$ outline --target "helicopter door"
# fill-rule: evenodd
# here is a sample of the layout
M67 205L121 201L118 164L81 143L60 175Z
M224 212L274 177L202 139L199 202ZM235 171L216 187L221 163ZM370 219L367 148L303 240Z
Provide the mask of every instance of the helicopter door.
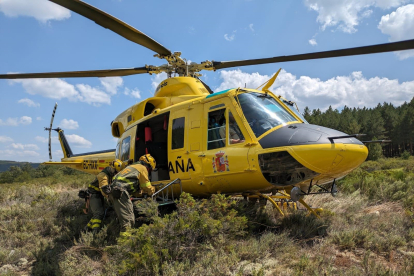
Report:
M138 161L141 156L148 153L154 157L156 161L156 170L151 171L151 182L169 180L168 165L168 152L167 148L168 134L168 123L169 113L163 113L149 119L140 123L137 128L135 143L135 157L134 162Z
M210 193L214 193L218 192L225 193L231 193L239 191L244 182L246 182L244 174L249 167L248 160L248 148L245 143L250 142L244 137L248 136L240 118L231 103L230 99L225 98L217 101L206 103L204 110L204 118L207 118L203 126L206 131L206 140L204 143L204 151L203 166L205 183Z
M189 161L188 163L187 134L187 110L185 109L171 112L170 120L169 124L168 143L168 152L169 150L168 159L168 168L171 181L172 180L178 178L185 180L190 178L188 171Z
M189 118L188 127L188 150L189 148L188 157L188 172L191 178L192 185L188 188L191 193L198 194L203 194L207 196L209 195L206 185L204 185L203 162L204 155L202 146L203 146L204 135L203 122L203 104L198 103L191 106L188 111L188 120Z

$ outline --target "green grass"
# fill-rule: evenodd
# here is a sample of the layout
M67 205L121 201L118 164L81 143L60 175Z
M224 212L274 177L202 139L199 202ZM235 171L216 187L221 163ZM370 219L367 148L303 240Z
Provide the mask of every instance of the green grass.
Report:
M38 177L32 170L24 181L0 184L0 271L6 275L173 275L410 275L414 274L414 242L413 169L414 158L407 159L385 159L367 162L338 183L340 194L335 199L329 195L308 196L306 200L311 206L324 208L321 219L317 219L300 210L284 218L280 217L269 203L264 209L257 205L219 195L214 196L209 200L196 200L187 194L182 196L175 211L159 217L157 207L151 202L141 202L138 207L141 213L145 214L144 223L140 228L130 230L125 235L118 238L118 229L114 213L110 212L105 220L105 228L96 236L81 231L90 217L81 212L85 202L77 197L78 189L86 187L93 177L89 175L56 169L52 171L42 167L44 176ZM21 258L25 258L29 262L22 265Z

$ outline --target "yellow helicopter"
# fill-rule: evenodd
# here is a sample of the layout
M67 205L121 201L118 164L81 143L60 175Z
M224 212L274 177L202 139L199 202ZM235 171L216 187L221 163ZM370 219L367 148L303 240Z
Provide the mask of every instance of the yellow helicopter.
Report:
M300 113L295 103L273 94L269 89L276 79L280 70L260 89L236 88L214 93L199 77L202 70L212 70L251 65L358 55L414 49L414 40L321 52L259 59L220 62L208 60L200 63L188 63L182 58L180 52L172 52L143 33L114 17L80 0L49 0L67 8L124 37L157 53L155 57L166 60L167 64L156 66L147 65L143 67L119 69L41 73L9 74L0 75L0 79L127 76L146 73L150 74L167 73L168 78L160 83L156 89L154 96L130 107L116 117L111 124L112 135L118 139L117 149L79 154L73 154L62 129L52 129L57 104L54 109L49 130L49 152L51 160L50 142L51 130L57 130L64 156L60 162L44 162L49 165L62 165L96 175L116 158L126 162L137 161L142 154L149 153L157 160L157 168L151 174L151 181L158 190L154 196L168 203L183 191L198 197L206 197L217 193L269 200L282 215L284 214L277 201L298 201L317 217L316 211L303 201L303 196L315 193L313 187L318 186L318 193L337 193L335 181L345 176L366 160L368 148L358 138L360 134L349 135L329 128L309 124Z

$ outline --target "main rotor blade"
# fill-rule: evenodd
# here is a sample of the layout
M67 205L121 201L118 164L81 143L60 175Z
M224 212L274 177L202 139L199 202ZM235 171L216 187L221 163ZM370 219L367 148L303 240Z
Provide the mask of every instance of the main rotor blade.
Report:
M83 77L105 77L122 76L126 76L130 75L147 73L148 71L146 67L142 67L138 68L115 69L101 70L77 71L59 72L37 73L8 74L0 74L0 79L21 79L42 78L60 78Z
M129 40L141 45L162 55L172 55L171 51L166 48L145 34L141 32L133 27L114 17L86 3L79 0L49 0L83 16L91 20L105 28L109 29L118 34Z
M398 51L405 50L414 49L414 39L408 40L390 43L367 46L351 48L336 50L303 54L286 56L281 56L269 58L255 59L235 61L213 62L214 69L219 69L242 66L262 64L305 60L318 59L337 57L347 56L351 56L387 52Z

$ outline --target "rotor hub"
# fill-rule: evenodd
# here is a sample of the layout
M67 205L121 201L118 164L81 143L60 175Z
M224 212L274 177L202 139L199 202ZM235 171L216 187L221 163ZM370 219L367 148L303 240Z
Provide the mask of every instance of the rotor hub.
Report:
M160 66L156 66L148 65L146 66L149 74L158 74L162 72L166 72L170 76L173 74L177 74L180 76L189 76L198 77L203 75L197 73L203 70L214 70L213 62L207 60L200 63L193 62L189 63L181 57L181 52L174 52L173 54L168 56L159 54L155 54L154 57L158 57L158 58L167 60L168 63Z

